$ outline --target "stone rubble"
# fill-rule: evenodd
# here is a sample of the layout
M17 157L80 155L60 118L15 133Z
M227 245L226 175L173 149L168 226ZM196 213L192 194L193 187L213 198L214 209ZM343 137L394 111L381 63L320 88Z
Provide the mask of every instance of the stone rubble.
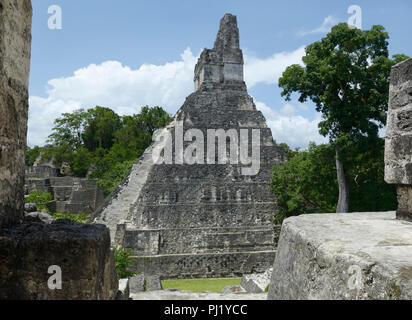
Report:
M163 289L162 286L160 278L158 275L146 275L141 273L136 275L129 279L129 283L130 291L131 294L135 294L141 292L145 292L161 290Z
M260 274L251 274L243 275L241 283L241 285L245 290L246 292L253 293L260 293L265 292L269 285L273 269L274 268L271 268Z
M51 223L56 220L52 216L46 213L42 212L29 212L31 213L26 213L24 219L26 220L24 221L35 222L41 222L50 224Z
M119 286L117 296L116 295L116 300L129 300L130 298L130 287L129 285L130 283L128 278L123 278L125 279L119 279Z

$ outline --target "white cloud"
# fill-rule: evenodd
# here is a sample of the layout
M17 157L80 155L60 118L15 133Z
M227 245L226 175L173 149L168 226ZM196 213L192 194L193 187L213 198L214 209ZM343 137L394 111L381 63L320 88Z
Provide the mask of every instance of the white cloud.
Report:
M197 59L188 47L181 56L181 60L162 65L144 64L137 70L133 70L117 61L106 61L99 65L93 64L75 71L72 77L53 79L48 82L47 98L43 98L34 96L30 97L28 145L43 145L53 126L53 121L63 112L70 112L81 107L90 108L98 105L112 108L115 112L121 115L137 113L141 106L148 105L153 106L158 105L164 107L169 113L174 113L184 101L185 97L193 91L193 70Z
M320 135L318 125L321 120L321 116L318 112L314 120L310 120L300 115L284 115L280 114L262 102L256 101L255 102L257 109L261 111L265 117L268 125L272 131L272 134L277 143L286 143L293 148L298 147L302 149L307 148L310 142L314 142L318 144L327 143L328 139Z
M295 107L291 104L288 103L284 105L281 109L281 113L288 116L289 115L291 115L295 113L296 111Z
M337 18L331 15L330 15L326 17L320 27L316 28L312 30L304 31L299 31L298 34L300 36L305 36L311 34L320 34L329 32L331 30L332 26L336 25L339 21Z
M279 78L287 67L293 64L302 64L302 58L305 54L305 47L303 46L291 52L284 52L276 53L269 57L264 59L257 58L253 56L245 54L245 69L244 67L245 81L250 89L258 83L273 84L277 83Z
M79 108L90 108L97 105L109 107L120 115L131 114L139 112L141 106L148 105L153 106L158 105L163 107L170 113L174 114L184 102L186 97L193 91L193 71L198 58L187 48L183 53L180 60L167 63L162 65L144 64L134 70L117 61L107 61L98 65L93 64L75 71L72 76L49 80L46 92L46 97L31 96L29 102L28 145L43 145L53 126L53 121L64 112L71 112ZM291 52L283 52L274 54L268 58L261 59L251 56L245 56L245 80L249 88L260 83L271 84L276 82L286 67L294 63L301 63L301 58L304 54L304 46ZM290 115L293 110L289 107L284 107L286 115ZM297 104L298 108L303 107Z

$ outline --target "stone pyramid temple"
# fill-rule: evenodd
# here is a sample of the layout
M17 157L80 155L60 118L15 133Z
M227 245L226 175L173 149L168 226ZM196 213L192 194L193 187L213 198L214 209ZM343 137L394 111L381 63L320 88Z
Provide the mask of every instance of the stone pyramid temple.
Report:
M163 278L212 277L236 276L253 272L263 272L272 266L275 257L277 229L272 222L277 209L275 199L269 188L272 166L285 160L283 149L274 143L271 132L261 112L257 110L252 98L248 93L243 77L243 55L239 45L239 33L236 17L227 13L221 20L217 37L213 49L204 49L194 70L194 92L186 100L167 127L155 133L153 143L144 153L123 181L94 213L94 221L105 224L110 228L113 245L133 249L135 268L139 271L159 275Z

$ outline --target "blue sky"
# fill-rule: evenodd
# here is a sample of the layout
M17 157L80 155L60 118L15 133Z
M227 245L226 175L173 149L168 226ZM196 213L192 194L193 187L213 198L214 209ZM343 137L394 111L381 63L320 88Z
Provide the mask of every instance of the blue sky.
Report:
M193 91L193 67L202 48L212 48L221 18L226 12L237 15L240 32L240 44L245 56L245 80L258 108L263 112L277 142L286 142L294 147L305 148L309 141L322 142L326 141L317 132L317 124L320 118L311 103L299 104L296 100L286 103L280 95L277 80L286 66L300 61L305 46L324 37L333 24L347 21L351 15L347 13L349 5L358 5L362 10L362 29L368 29L375 24L383 24L390 36L390 54L402 53L412 56L412 44L410 40L412 4L410 0L374 1L369 0L347 1L295 0L283 1L171 0L167 1L113 0L33 0L33 30L30 87L30 104L28 142L30 146L43 144L53 125L53 120L63 112L70 112L80 107L87 108L97 105L110 107L120 114L137 113L142 105L160 105L172 114L183 104L185 97ZM62 30L52 30L48 29L48 9L53 4L62 8Z

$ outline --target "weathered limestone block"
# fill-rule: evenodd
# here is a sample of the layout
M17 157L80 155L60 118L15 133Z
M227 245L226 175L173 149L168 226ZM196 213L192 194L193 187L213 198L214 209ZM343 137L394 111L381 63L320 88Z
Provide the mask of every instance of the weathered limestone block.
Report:
M138 274L129 279L129 289L131 294L133 294L139 292L144 292L145 290L145 275L143 274Z
M36 212L37 210L37 205L34 203L25 203L24 206L24 211L28 213L32 212Z
M258 293L265 292L266 289L270 283L270 281L273 269L271 268L269 269L263 273L257 274L249 274L243 275L241 283L242 288L244 288L246 292L254 293Z
M31 26L32 10L30 0L0 0L0 226L10 226L22 218L24 202L24 163L26 143L28 108L28 85L30 66L31 42Z
M50 215L46 213L42 212L31 212L25 214L25 221L37 222L52 223L55 219Z
M247 291L240 285L227 285L229 286L225 286L222 290L221 293L225 294L240 293L244 293Z
M395 219L395 212L380 212L374 213L327 214L311 214L288 218L283 223L277 254L274 264L268 295L268 299L404 299L412 299L412 257L411 253L412 239L412 224Z
M127 278L123 278L125 279L119 279L119 285L118 292L116 298L116 300L129 300L130 296L130 292L129 279Z
M155 275L145 274L141 273L130 278L129 283L130 289L130 293L133 294L140 292L152 291L161 290L163 289L159 275Z
M391 75L389 99L389 106L387 120L387 135L385 143L385 181L392 184L397 184L399 206L397 212L397 217L404 220L412 221L412 207L410 204L412 201L412 193L407 191L412 184L412 58L393 66L391 71Z
M76 223L69 220L56 220L50 224L40 223L23 223L12 229L0 229L0 299L57 300L86 300L115 299L118 289L118 282L114 264L114 255L110 248L109 230L103 225L92 225ZM61 267L62 289L49 289L48 281L52 274L48 274L48 268L53 265Z
M147 275L146 278L146 291L152 291L161 290L163 289L159 275Z

